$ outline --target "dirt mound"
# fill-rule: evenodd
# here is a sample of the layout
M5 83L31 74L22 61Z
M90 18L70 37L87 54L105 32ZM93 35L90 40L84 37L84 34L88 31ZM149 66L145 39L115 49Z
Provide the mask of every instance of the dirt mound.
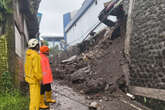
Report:
M56 66L55 77L58 78L65 79L65 81L77 86L79 90L80 89L81 89L86 93L97 93L101 91L102 92L106 90L111 91L111 92L118 89L120 85L125 86L126 83L124 83L120 84L118 80L123 75L122 66L124 63L123 51L124 49L124 37L120 36L119 36L120 31L116 31L116 28L112 29L107 28L102 31L94 37L87 41L82 42L84 43L78 44L78 46L81 50L81 54L73 56L65 60L61 61L61 63L57 65ZM112 41L112 37L113 35L113 39Z

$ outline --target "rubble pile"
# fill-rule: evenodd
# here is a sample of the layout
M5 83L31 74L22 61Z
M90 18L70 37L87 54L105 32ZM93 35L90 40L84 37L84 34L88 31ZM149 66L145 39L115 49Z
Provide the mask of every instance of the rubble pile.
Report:
M126 84L124 77L122 78L123 74L121 64L122 66L125 62L123 54L123 48L124 38L120 36L118 36L119 34L116 35L116 38L111 39L113 29L106 28L98 34L89 40L78 45L80 49L80 53L81 54L72 56L66 60L62 60L59 64L56 65L55 76L55 77L59 79L64 79L68 84L68 82L72 84L73 86L76 85L80 91L83 91L83 93L90 94L102 92L112 93L119 89L120 88L124 87Z

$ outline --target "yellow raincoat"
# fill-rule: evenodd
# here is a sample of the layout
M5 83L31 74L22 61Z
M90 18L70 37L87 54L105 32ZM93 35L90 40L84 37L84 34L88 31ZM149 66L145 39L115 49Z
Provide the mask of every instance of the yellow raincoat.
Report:
M30 94L30 105L29 110L39 110L40 98L40 83L42 79L42 72L40 60L40 56L36 51L29 49L26 52L25 70L25 80L28 84L29 82Z

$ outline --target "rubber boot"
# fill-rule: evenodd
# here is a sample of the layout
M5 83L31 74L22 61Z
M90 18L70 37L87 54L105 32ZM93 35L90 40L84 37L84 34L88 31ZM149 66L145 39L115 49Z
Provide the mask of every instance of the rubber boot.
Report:
M46 102L51 103L56 103L56 100L53 100L52 97L52 92L50 91L51 92L46 92Z
M41 95L40 105L40 109L47 109L50 108L46 105L45 104L44 99L44 95Z

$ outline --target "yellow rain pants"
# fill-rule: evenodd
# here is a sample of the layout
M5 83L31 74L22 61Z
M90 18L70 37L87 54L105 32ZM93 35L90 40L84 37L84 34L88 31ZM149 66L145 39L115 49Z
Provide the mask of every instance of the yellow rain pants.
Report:
M29 110L39 110L40 100L40 84L29 84L30 92L30 105Z

